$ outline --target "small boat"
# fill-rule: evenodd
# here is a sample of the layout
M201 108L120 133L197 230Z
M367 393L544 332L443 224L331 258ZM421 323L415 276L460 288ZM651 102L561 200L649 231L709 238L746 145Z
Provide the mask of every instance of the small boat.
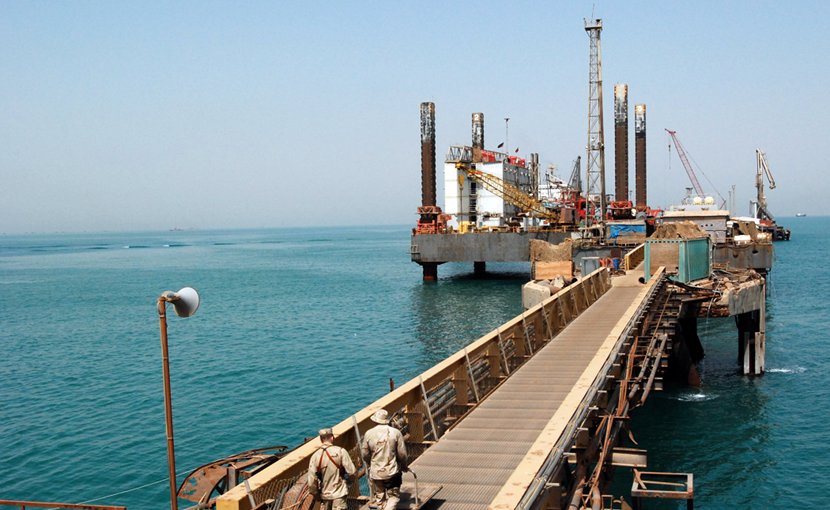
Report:
M798 213L796 213L796 217L805 217L807 216L806 213L800 212Z

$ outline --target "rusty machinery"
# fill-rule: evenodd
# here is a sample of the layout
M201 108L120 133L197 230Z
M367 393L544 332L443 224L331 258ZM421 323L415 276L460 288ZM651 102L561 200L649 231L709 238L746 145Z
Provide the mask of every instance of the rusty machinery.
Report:
M214 508L215 498L277 461L287 453L288 447L280 445L250 450L243 452L199 466L184 478L178 490L178 497L198 504L202 507Z

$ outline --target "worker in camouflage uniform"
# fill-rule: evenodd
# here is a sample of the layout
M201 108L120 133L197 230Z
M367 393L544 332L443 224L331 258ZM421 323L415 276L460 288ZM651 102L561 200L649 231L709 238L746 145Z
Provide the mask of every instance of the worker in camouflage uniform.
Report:
M349 477L355 473L356 469L347 451L341 447L333 445L334 436L331 428L319 430L320 440L322 444L313 454L310 460L307 477L308 489L315 497L321 501L320 510L347 510L347 503L348 487L347 482Z
M385 510L395 510L400 498L400 489L402 482L402 473L408 471L408 457L402 434L399 430L389 425L389 418L386 410L380 409L373 414L371 420L378 424L373 428L366 432L361 445L362 458L370 460L370 466L369 477L373 492L373 497L368 506Z

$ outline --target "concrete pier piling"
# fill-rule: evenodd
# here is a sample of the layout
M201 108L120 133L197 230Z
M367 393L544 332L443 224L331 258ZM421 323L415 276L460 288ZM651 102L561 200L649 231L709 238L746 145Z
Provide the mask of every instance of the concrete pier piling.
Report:
M766 338L765 299L765 286L761 291L759 309L745 312L735 315L736 324L738 329L738 363L742 368L743 375L762 375L765 371L765 342Z

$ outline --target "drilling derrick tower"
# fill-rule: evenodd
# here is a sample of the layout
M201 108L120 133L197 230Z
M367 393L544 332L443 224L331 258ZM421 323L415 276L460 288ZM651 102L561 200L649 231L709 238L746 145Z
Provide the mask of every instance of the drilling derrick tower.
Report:
M596 19L589 21L585 19L585 29L589 37L589 84L588 135L586 177L586 198L588 203L593 205L594 211L590 210L586 217L586 226L592 225L597 218L602 221L606 211L605 170L602 83L601 52L600 35L602 28L602 19ZM599 214L596 214L597 202L599 206Z

